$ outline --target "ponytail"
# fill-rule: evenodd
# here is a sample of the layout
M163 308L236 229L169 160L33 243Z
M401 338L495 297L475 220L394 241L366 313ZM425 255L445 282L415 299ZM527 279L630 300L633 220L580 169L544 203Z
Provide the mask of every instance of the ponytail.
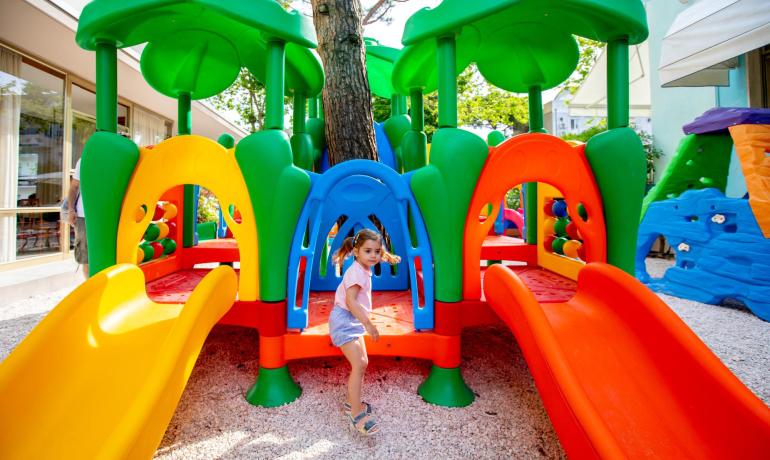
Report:
M334 255L332 261L333 259L334 264L341 265L348 256L349 254L353 252L354 247L355 239L354 237L348 237L343 240L342 245Z

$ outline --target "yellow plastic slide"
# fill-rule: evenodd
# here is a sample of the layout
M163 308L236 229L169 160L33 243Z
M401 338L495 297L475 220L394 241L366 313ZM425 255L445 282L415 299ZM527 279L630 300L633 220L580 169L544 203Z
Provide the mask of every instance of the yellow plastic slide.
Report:
M92 277L63 300L0 365L0 458L7 459L87 459L150 458L159 444L176 407L202 346L210 330L233 304L237 287L236 275L230 267L219 267L203 278L185 305L156 304L147 298L142 270L132 265L116 265Z

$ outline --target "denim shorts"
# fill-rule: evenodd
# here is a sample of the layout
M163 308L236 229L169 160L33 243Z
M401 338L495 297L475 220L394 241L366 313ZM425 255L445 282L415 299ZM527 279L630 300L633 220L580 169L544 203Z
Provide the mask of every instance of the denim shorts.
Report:
M329 317L329 331L332 342L335 346L339 347L364 335L365 329L361 323L351 312L336 305L335 305Z

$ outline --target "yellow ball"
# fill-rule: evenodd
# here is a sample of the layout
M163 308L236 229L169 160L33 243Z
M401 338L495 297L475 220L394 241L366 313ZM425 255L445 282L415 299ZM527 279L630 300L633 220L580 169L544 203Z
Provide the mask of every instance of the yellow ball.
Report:
M557 219L549 217L549 218L545 219L543 223L543 227L544 235L547 237L555 234L555 228L554 228L557 221Z
M163 222L157 222L156 225L158 226L159 230L159 235L157 239L157 240L161 240L167 237L169 230L167 223Z
M167 220L173 219L177 214L177 208L173 203L169 202L168 202L163 205L163 207L164 213L163 218Z
M145 255L144 252L141 247L137 247L136 260L136 264L139 265L142 263Z
M564 255L568 256L568 257L577 259L579 258L578 251L582 245L581 241L574 240L570 240L565 243L563 247Z

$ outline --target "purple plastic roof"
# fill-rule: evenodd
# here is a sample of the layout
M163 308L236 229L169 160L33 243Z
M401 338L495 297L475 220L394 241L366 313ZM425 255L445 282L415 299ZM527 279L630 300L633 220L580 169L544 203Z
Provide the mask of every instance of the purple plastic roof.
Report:
M727 130L728 127L743 124L770 124L770 109L742 108L714 108L707 111L692 122L682 127L685 134L696 134L715 133Z

